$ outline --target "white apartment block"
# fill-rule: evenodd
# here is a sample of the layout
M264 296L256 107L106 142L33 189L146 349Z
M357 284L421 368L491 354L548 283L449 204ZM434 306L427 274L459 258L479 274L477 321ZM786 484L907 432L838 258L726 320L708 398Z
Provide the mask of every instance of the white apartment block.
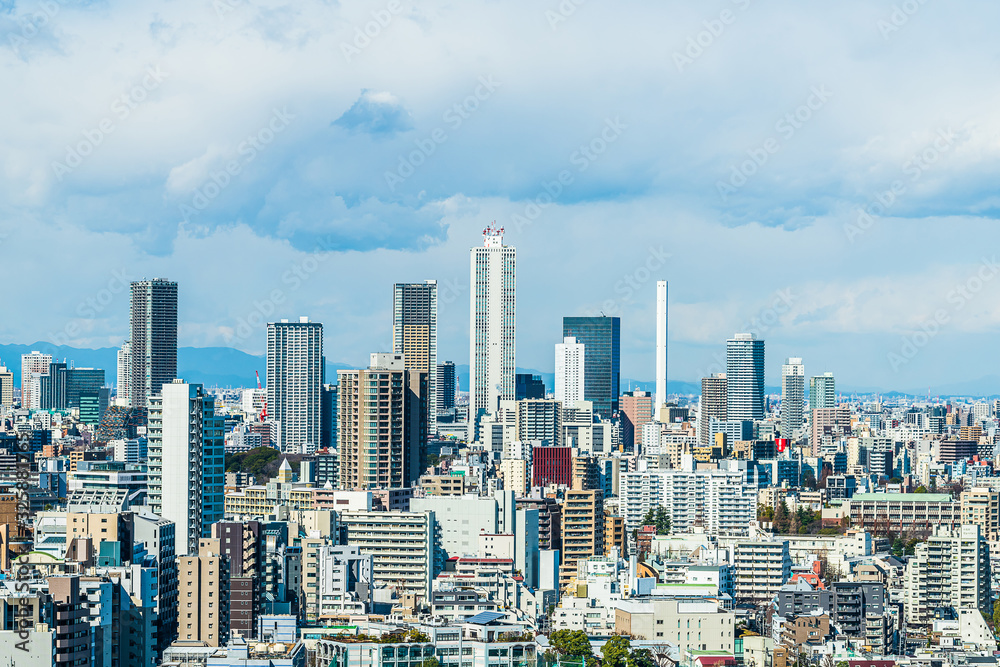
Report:
M279 424L278 449L283 452L311 454L320 443L320 419L323 370L323 324L309 322L308 317L301 317L298 322L291 323L287 320L267 325L267 390L268 412Z
M937 526L928 541L916 545L915 554L908 562L904 576L904 618L908 626L925 627L933 624L935 608L950 607L956 609L977 609L990 613L990 560L988 544L978 525L964 525L954 530L944 526Z
M584 400L584 369L585 347L583 343L578 343L575 337L565 337L562 342L555 345L555 399L565 403L573 403Z
M650 510L662 506L668 511L674 532L684 532L695 526L703 527L706 532L721 535L746 534L756 512L756 489L745 482L744 473L724 470L649 470L642 472L622 472L620 478L620 513L625 519L627 531L631 532L639 526L643 517Z
M760 605L769 603L790 577L792 564L788 541L752 541L737 543L734 548L735 600L737 604L748 603Z
M424 600L428 600L435 566L435 538L436 524L434 511L418 512L389 511L385 512L343 512L340 516L340 523L346 532L346 545L360 547L362 553L371 555L373 559L373 579L376 585L383 584L396 591L398 595L413 594Z
M21 405L23 409L39 409L41 406L40 375L47 375L49 371L49 366L52 361L52 355L35 351L22 355L21 372Z

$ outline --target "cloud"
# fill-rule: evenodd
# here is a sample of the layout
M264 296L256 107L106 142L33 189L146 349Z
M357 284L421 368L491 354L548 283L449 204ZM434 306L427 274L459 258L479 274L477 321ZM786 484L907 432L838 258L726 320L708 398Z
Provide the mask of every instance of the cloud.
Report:
M333 124L355 133L363 133L378 137L389 137L413 129L413 119L397 97L388 92L379 92L363 90L360 96L349 109L342 114Z

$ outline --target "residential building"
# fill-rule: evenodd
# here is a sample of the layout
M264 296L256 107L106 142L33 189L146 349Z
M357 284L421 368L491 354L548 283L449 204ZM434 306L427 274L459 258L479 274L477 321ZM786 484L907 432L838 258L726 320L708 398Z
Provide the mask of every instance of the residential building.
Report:
M425 420L432 431L436 422L437 408L437 346L438 293L436 280L428 280L423 283L395 283L393 290L393 353L402 355L405 368L412 371L425 373L427 387L425 405Z
M820 408L812 410L812 424L810 441L813 456L820 456L824 445L829 445L851 434L851 420L850 407L830 407L828 408Z
M565 590L574 583L577 573L578 561L594 556L603 556L605 552L605 542L604 538L605 522L603 499L603 492L599 490L574 490L566 491L563 507L562 522L562 551L563 561L560 570L560 589Z
M230 573L230 559L221 553L220 541L216 539L201 539L196 556L189 555L177 558L178 576L178 641L202 642L206 646L224 646L229 637L230 623L229 579Z
M516 254L515 247L503 245L503 230L492 225L483 231L483 245L470 251L470 345L469 422L468 443L479 440L479 424L482 416L497 409L499 400L514 400L515 392Z
M751 541L737 543L734 548L735 599L738 604L746 603L761 605L769 603L777 594L790 577L792 564L788 541Z
M956 528L961 525L961 505L948 494L855 493L849 502L846 511L854 528L883 534L890 531L899 533L931 530L934 526L943 525Z
M564 403L573 403L584 400L585 372L585 346L573 337L565 337L562 342L555 345L555 399Z
M130 406L143 409L151 396L160 393L161 387L177 377L177 323L178 283L162 279L131 282L130 318L131 330L129 342L131 357L129 368L131 372L129 387L131 393Z
M737 333L727 343L726 377L727 381L727 420L756 420L763 419L765 410L764 399L764 380L765 342L752 333Z
M152 512L176 524L177 555L197 554L200 538L209 536L212 524L222 519L224 510L224 419L215 415L215 399L199 384L189 384L179 379L162 386L160 393L149 398L149 436L148 497Z
M698 526L710 533L726 535L747 534L749 523L755 518L757 494L755 485L746 483L744 472L714 469L710 470L650 470L639 472L621 472L619 485L620 513L625 518L626 530L630 533L640 527L643 518L649 511L663 506L670 517L673 530L683 532Z
M14 404L14 394L13 373L4 366L0 365L0 407L11 408Z
M991 578L989 547L979 525L963 525L956 529L945 526L935 526L929 540L916 544L914 556L907 562L903 584L904 617L908 626L926 628L931 626L938 608L977 609L986 614L991 612L990 582Z
M360 548L361 552L373 556L373 581L395 590L399 595L412 594L424 600L429 598L431 582L437 571L435 542L436 524L434 512L405 512L395 511L373 512L350 511L341 513L340 518L344 545Z
M219 541L219 553L229 559L229 587L228 594L229 604L230 628L245 638L256 638L261 603L260 596L261 583L260 574L262 562L262 525L259 521L222 521L212 525L212 538Z
M620 381L620 318L616 317L596 316L598 317L563 317L563 339L571 337L584 346L584 400L592 402L595 414L608 421L619 409Z
M681 657L689 651L717 651L732 655L734 650L736 618L734 612L721 610L717 599L652 598L646 600L636 599L626 600L616 604L615 617L615 631L634 638L678 647Z
M961 524L966 525L978 525L984 538L991 543L1000 541L1000 491L993 488L978 487L962 492L960 497L961 513Z
M725 372L701 379L701 394L699 406L699 427L698 432L700 444L704 446L711 444L710 423L713 418L719 421L727 421L728 409L728 379Z
M340 488L350 490L405 488L413 486L419 476L421 452L426 441L427 425L427 372L407 369L402 354L373 353L367 369L338 371L340 391L338 425L338 441Z
M827 372L822 375L810 378L809 405L810 411L814 412L819 409L827 409L836 407L836 396L835 379L832 372Z
M267 403L269 416L278 424L277 447L281 452L310 454L317 449L321 440L321 396L324 377L323 324L308 321L308 317L300 317L298 322L281 321L267 324Z
M116 378L116 397L115 404L122 407L129 407L131 404L131 383L132 379L131 372L131 364L132 358L131 345L129 341L125 341L117 353Z
M38 351L33 351L29 354L23 354L21 360L21 408L30 410L41 408L41 376L47 374L52 360L52 354L44 354Z
M804 367L802 358L787 358L782 367L782 391L780 432L783 438L790 438L804 426L804 420L803 412L805 399L804 392Z
M647 392L637 390L630 392L625 392L620 398L619 404L620 408L619 413L621 425L621 433L622 447L625 452L641 452L643 441L643 426L653 420L653 397Z

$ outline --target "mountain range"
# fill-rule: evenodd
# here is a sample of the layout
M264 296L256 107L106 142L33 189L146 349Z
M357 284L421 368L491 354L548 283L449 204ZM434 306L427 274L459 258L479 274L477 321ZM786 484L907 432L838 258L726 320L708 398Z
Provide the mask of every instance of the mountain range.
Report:
M264 355L255 355L226 347L179 347L178 352L178 376L190 382L203 384L208 387L232 388L251 387L256 383L255 372L260 372L262 382L266 381L266 359ZM76 367L105 368L106 383L115 385L118 348L111 347L91 349L37 342L30 345L0 344L0 360L14 375L15 386L20 386L21 355L36 351L52 354L55 360L65 360ZM882 388L850 385L838 386L838 393L842 395L858 394L863 395L878 393L887 398L902 396L919 397L1000 397L1000 375L987 375L975 380L956 382L922 388L886 391ZM670 380L667 385L669 394L696 395L700 394L700 383ZM621 378L621 391L634 390L654 391L656 381ZM548 391L554 389L554 373L519 367L516 372L540 375ZM468 391L469 365L455 365L460 391ZM330 382L335 378L337 369L352 369L360 366L341 362L326 363L326 376ZM766 394L781 395L780 387L765 387Z

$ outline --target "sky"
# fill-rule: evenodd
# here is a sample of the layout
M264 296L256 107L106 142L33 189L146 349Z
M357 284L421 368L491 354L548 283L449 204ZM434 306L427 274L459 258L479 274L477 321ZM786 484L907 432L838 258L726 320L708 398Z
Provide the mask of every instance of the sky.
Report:
M356 365L390 345L392 283L436 279L440 289L439 358L468 364L469 252L494 220L517 251L517 366L551 371L563 316L605 313L622 317L622 376L653 379L656 279L670 280L669 377L689 382L722 369L725 339L750 329L767 341L767 383L778 385L783 358L801 355L809 375L833 371L840 386L906 390L967 382L994 375L1000 314L999 213L1000 139L997 3L875 0L816 3L715 0L709 2L557 0L370 1L178 0L161 2L0 1L0 251L7 276L0 343L45 341L84 347L119 346L128 331L128 280L166 276L180 283L180 345L264 352L265 321L306 315L325 324L327 359Z

